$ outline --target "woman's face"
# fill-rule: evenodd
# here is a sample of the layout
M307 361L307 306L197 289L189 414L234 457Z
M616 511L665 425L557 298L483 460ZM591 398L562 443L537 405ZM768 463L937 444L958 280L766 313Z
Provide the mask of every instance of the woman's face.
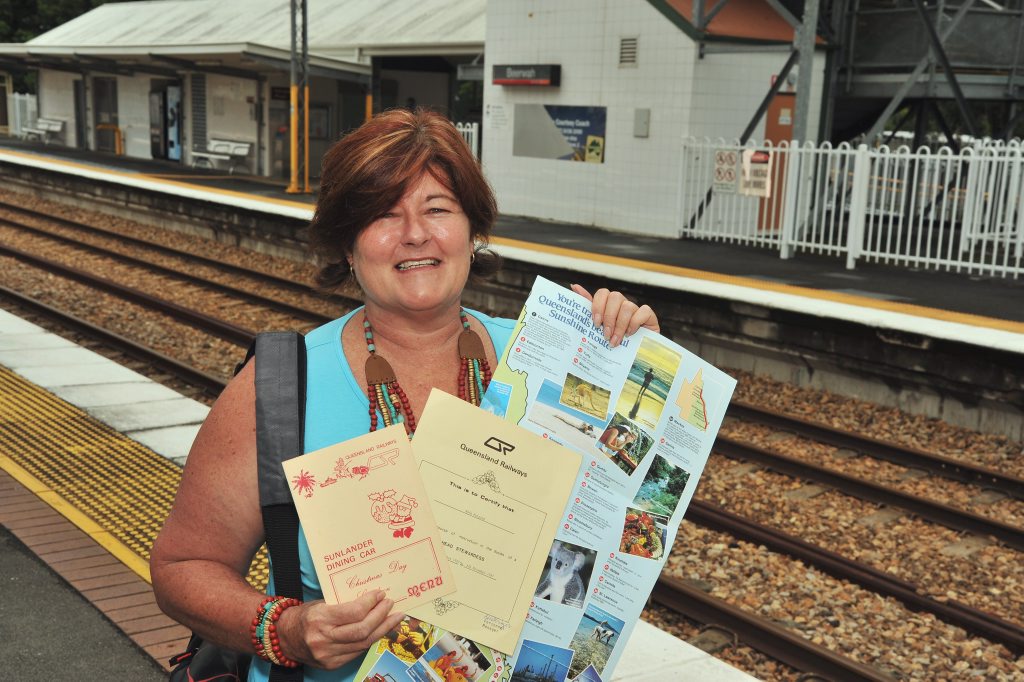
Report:
M413 182L398 203L364 229L355 240L350 260L368 302L395 312L424 312L442 309L458 303L468 277L472 250L469 222L456 196L430 172L426 172Z

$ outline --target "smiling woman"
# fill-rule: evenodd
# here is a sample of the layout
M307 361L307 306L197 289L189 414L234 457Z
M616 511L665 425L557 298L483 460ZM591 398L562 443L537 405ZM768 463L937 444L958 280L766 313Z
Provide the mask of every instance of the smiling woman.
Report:
M411 437L430 390L438 388L478 404L515 321L492 318L460 307L467 280L494 272L498 258L485 248L497 211L494 196L475 158L453 125L440 115L425 111L394 110L381 114L338 142L325 157L320 198L310 230L310 245L319 266L318 283L329 289L353 280L362 288L366 305L310 332L306 337L307 380L304 449L309 452L357 437L384 425L402 423ZM253 362L247 365L220 396L194 442L172 511L151 554L153 585L162 609L210 642L254 654L249 680L268 680L272 662L303 666L303 680L350 681L366 648L395 627L401 616L382 592L372 592L346 604L325 604L301 527L298 540L304 602L268 597L251 588L243 577L251 558L264 540L257 484ZM639 306L603 288L593 295L591 316L613 346L642 326L658 331L657 318L648 306ZM260 646L249 628L274 613L277 649ZM267 592L275 593L272 569ZM576 293L592 298L582 287L574 286Z

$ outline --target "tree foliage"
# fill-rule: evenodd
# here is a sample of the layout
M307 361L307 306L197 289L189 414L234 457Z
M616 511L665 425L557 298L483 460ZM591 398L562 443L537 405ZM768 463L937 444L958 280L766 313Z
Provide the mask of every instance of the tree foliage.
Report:
M114 0L0 0L0 43L24 43L101 5ZM36 81L34 72L14 69L12 73L15 90L19 92L35 92ZM129 2L135 0L115 0L122 2Z
M0 0L0 42L19 43L25 42L54 28L111 0Z

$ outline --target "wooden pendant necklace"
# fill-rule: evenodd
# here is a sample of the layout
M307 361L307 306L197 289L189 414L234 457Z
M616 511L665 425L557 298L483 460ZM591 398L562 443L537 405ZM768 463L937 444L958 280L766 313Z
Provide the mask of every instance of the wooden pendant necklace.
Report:
M385 427L398 423L404 423L407 432L411 437L416 427L416 419L407 396L388 361L378 354L374 341L372 327L364 311L363 328L369 354L365 366L369 406L370 432L378 428L378 414L383 420ZM458 349L460 364L458 378L459 398L478 406L491 378L491 372L481 339L471 328L466 312L460 308L460 317L463 327L458 339Z

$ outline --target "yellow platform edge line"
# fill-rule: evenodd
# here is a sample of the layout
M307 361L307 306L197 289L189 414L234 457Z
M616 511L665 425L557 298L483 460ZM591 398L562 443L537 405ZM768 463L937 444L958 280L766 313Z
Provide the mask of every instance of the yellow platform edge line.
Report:
M21 484L27 488L109 552L122 563L148 583L152 583L148 562L107 531L103 530L98 524L6 455L0 454L0 467Z
M189 189L206 191L227 196L297 208L313 211L315 207L311 204L267 197L202 185L165 179L158 174L135 173L120 171L101 166L79 163L72 161L5 149L1 151L12 156L60 165L125 178L140 178Z
M740 286L871 308L949 322L1024 334L1024 323L978 315L949 311L911 304L882 300L850 294L821 290L699 270L603 254L523 241L502 237L491 237L490 243L544 252L554 255L572 257L684 277Z

